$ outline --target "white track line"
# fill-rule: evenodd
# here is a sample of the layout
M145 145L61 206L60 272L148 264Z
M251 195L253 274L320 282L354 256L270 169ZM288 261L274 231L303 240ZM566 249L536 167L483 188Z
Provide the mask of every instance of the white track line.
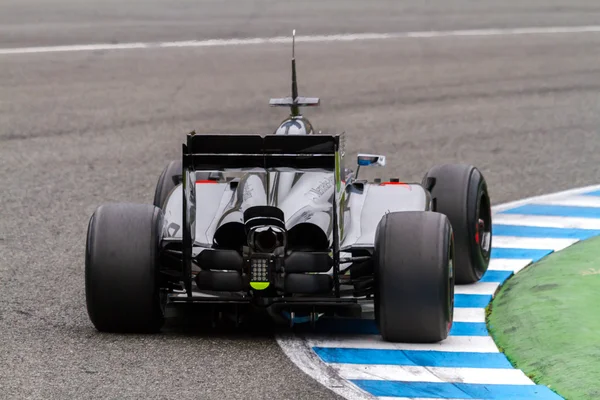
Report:
M558 251L570 246L580 240L576 239L563 239L541 238L515 237L507 236L493 236L493 248L512 248L533 249L537 249Z
M535 203L539 201L545 201L551 199L565 198L570 196L577 195L584 193L600 190L600 185L592 185L584 187L577 188L549 194L531 197L511 202L493 206L492 209L493 213L515 208L522 205ZM494 218L493 223L497 222Z
M478 282L473 284L463 285L455 285L455 294L465 294L488 295L493 295L496 291L500 284L501 283L495 282Z
M499 384L522 385L531 385L535 384L519 369L465 368L428 367L410 366L382 365L347 364L330 363L328 365L339 373L342 378L352 380L385 380L411 382L458 382L472 384Z
M593 25L589 26L537 27L494 29L455 30L445 31L423 31L409 32L320 35L298 36L294 39L298 42L335 42L416 38L434 38L474 36L480 37L485 36L496 36L542 34L589 33L600 33L600 25ZM9 48L0 48L0 55L10 55L40 53L121 50L203 47L245 46L250 45L279 44L290 44L292 40L290 36L283 37L243 38L195 40L164 42L144 42L113 44L108 43L35 47Z
M535 204L537 204L567 206L596 207L596 208L600 207L600 197L590 196L581 196L573 196L565 198L551 199L536 201Z
M543 216L520 214L496 214L493 218L493 225L515 225L524 226L543 227L585 229L597 230L600 229L600 218L587 218L571 217L549 216ZM491 246L495 246L493 242Z
M491 270L512 271L514 272L519 271L531 263L533 261L530 259L491 259L488 269ZM491 245L494 246L494 244Z
M490 336L450 336L444 341L437 343L424 344L416 343L400 343L386 342L378 335L345 335L341 336L329 335L327 337L315 335L307 335L304 340L309 348L314 347L371 349L386 350L416 350L433 351L456 352L497 353L498 349L493 340Z
M453 322L471 322L478 323L485 322L485 308L460 308L458 307L454 309L454 313Z

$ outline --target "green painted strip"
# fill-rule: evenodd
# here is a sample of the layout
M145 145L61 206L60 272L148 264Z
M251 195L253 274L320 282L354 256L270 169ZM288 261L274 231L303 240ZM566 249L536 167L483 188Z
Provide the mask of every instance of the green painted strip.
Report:
M596 399L600 398L600 325L600 238L596 237L574 245L524 269L506 282L492 302L491 313L488 318L488 326L495 341L515 367L521 369L537 383L548 386L567 399Z
M250 282L250 286L255 290L264 290L268 287L270 283L268 282Z

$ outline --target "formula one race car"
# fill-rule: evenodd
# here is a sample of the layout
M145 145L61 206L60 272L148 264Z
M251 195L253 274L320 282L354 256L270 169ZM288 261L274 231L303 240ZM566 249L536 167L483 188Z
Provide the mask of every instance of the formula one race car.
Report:
M319 106L319 98L298 97L295 61L292 57L292 97L271 100L271 106L290 106L291 114L271 135L188 134L181 159L168 163L158 181L153 205L123 203L102 205L93 213L88 226L85 267L87 309L96 330L114 332L154 332L162 329L166 307L189 302L237 318L261 308L277 320L314 322L321 317L357 316L364 301L374 301L375 318L383 340L395 342L437 342L446 338L453 322L454 284L479 281L489 265L492 234L490 201L485 179L477 168L467 165L439 165L427 172L421 183L404 183L394 179L388 182L359 180L359 168L386 165L383 155L359 154L356 171L344 168L343 136L315 133L310 122L298 112L301 106Z

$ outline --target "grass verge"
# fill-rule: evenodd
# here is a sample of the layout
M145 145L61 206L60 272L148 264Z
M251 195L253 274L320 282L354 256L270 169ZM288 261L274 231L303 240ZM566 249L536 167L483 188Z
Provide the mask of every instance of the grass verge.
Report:
M600 236L576 244L524 269L505 283L489 306L487 319L488 327L496 343L516 368L523 370L534 382L547 386L566 399L600 399Z

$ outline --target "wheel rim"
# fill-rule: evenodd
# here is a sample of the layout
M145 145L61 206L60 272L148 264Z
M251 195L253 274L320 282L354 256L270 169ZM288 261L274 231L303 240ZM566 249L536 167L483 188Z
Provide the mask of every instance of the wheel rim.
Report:
M483 193L480 194L477 210L477 214L475 222L475 242L486 264L489 261L491 252L491 242L492 234L491 230L492 226L491 219L491 208L489 198Z
M449 333L452 327L453 322L454 302L454 287L455 283L454 270L454 235L455 234L451 233L449 247L449 259L448 263L449 273L448 285L449 301L449 307L448 311L449 319L447 327L448 333Z

